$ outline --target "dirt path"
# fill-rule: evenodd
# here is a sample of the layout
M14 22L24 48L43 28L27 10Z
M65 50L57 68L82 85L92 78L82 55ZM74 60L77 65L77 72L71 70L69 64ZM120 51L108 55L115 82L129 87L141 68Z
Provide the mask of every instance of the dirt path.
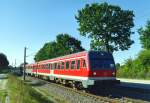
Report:
M0 90L2 90L6 89L7 79L0 79Z
M1 77L0 82L0 92L1 96L0 99L0 103L4 103L5 100L5 103L11 103L9 101L9 97L7 95L6 98L3 96L4 94L7 90L6 91L7 83L8 79L2 79Z

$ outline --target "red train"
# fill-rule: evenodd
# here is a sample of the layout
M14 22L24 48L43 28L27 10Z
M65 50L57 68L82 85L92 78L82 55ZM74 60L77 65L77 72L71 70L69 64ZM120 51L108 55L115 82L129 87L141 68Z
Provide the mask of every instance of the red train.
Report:
M54 81L57 82L65 84L70 84L75 87L80 88L86 88L97 85L108 83L117 83L120 81L116 80L116 70L114 60L112 54L106 52L100 51L84 51L82 52L81 52L64 56L52 59L42 61L32 64L26 65L26 72L27 74L35 76L49 79Z

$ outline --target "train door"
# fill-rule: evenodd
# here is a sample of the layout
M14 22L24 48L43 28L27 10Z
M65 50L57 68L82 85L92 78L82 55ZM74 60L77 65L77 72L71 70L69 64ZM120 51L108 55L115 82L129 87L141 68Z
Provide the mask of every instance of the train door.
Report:
M53 77L55 66L55 64L53 62L51 65L51 69L50 73Z
M81 66L82 76L85 77L87 76L87 62L85 58L82 58L81 61Z
M70 61L68 60L66 60L65 67L65 71L66 75L69 75Z
M76 71L77 76L81 76L81 67L80 69L81 65L81 61L82 60L78 59L76 61L76 68L75 73Z

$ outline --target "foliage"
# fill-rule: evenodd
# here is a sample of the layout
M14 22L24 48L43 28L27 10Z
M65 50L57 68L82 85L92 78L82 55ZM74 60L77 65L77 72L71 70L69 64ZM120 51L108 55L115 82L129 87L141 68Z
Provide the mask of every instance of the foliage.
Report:
M57 47L58 49L57 44L56 42L48 42L50 43L45 43L43 47L39 50L35 56L34 60L35 58L35 61L39 61L48 59L54 57L56 57L57 56L56 51L58 50Z
M134 33L130 29L134 26L133 19L134 16L133 11L128 10L124 10L122 9L118 6L110 5L108 3L104 3L98 4L99 3L94 3L90 5L88 3L85 7L78 11L78 15L75 16L76 19L79 24L79 26L78 30L79 30L81 35L84 36L88 35L89 38L91 38L91 48L94 49L98 50L102 50L106 49L109 52L118 51L119 49L122 50L126 50L133 44L133 40L130 39L130 35Z
M57 38L56 41L57 39L57 44L59 49L60 55L64 55L74 53L79 52L84 50L82 46L81 47L81 42L78 40L72 37L67 34L60 34L55 38Z
M5 54L1 53L0 54L0 68L5 67L6 67L10 64L9 63Z
M47 43L45 43L45 45L39 50L35 56L35 61L39 61L53 58L69 54L79 52L84 50L82 46L81 47L81 42L78 40L72 37L67 34L61 34L57 35L56 39L56 43L55 41Z
M150 67L150 50L144 50L140 52L138 58L141 62L142 65L146 67L144 68L146 68Z
M120 67L120 63L116 63L115 66L116 64L116 69L119 69Z
M117 72L117 76L119 77L132 78L139 78L146 79L150 79L150 50L145 50L141 51L138 55L137 58L133 60L134 59L130 59L132 58L126 60L124 65L120 66L120 67Z
M138 32L140 36L140 40L143 48L146 49L150 49L150 21L147 21L147 24L144 30L143 28L138 29Z

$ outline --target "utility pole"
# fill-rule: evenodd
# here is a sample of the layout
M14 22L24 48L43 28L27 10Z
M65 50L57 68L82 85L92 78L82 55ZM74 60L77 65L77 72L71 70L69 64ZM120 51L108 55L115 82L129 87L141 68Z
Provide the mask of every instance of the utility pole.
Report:
M25 81L25 77L26 73L25 74L26 70L26 50L27 48L25 46L24 51L24 63L23 74L23 78Z
M15 60L15 69L16 67L16 58Z

